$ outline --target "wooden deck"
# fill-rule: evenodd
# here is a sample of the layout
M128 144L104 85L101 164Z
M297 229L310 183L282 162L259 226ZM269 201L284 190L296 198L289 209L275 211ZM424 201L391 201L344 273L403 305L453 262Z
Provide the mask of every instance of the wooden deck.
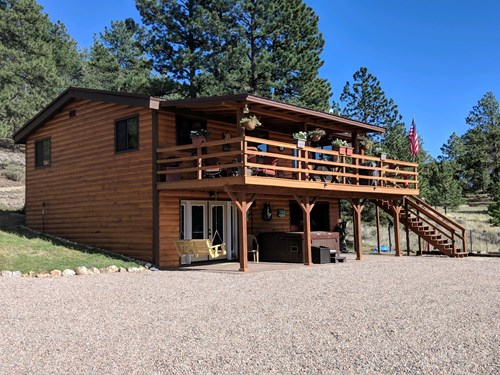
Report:
M268 192L281 193L285 190L290 190L290 194L309 192L319 196L369 198L410 195L419 195L417 164L357 154L342 155L337 151L311 147L298 148L295 144L243 136L226 140L210 141L198 146L189 145L168 147L157 149L158 177L158 190L203 190L224 191L228 186L237 187L239 191L246 190L250 192L264 189Z

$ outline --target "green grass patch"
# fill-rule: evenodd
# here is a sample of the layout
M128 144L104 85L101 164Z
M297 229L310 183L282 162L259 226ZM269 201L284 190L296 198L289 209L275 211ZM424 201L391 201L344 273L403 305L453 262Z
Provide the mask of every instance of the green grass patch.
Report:
M118 257L96 251L92 251L82 246L69 246L51 239L35 235L16 226L4 226L0 228L0 270L20 271L26 273L31 271L38 272L49 272L55 269L63 270L66 269L73 269L79 266L103 268L112 265L119 267L136 267L137 263L126 261Z

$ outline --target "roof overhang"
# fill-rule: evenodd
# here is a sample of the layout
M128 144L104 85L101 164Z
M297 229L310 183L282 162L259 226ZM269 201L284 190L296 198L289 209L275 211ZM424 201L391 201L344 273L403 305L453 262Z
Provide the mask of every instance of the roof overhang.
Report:
M339 133L345 132L362 134L367 133L385 133L385 128L318 111L249 94L232 95L174 100L166 100L161 103L161 107L173 110L187 110L195 112L206 117L220 118L232 123L236 122L236 112L242 110L246 105L250 113L258 116L266 129L289 133L307 128L319 127Z

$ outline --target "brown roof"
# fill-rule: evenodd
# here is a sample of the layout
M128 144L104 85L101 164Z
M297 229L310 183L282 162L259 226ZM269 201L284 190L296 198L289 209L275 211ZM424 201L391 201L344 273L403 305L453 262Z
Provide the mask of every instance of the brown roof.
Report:
M251 113L257 115L263 123L266 129L271 129L278 132L289 133L308 128L320 127L340 134L345 132L363 134L369 132L384 133L385 129L381 127L360 122L323 112L309 109L249 94L243 94L189 99L169 100L154 98L146 95L115 92L100 90L69 87L15 133L13 138L16 143L25 143L28 136L48 121L68 103L77 99L84 99L157 109L162 108L177 111L185 111L205 117L216 119L230 123L235 123L237 112L247 105Z
M293 131L304 130L304 124L310 128L319 127L340 133L345 132L366 133L370 132L381 133L385 132L384 128L319 111L305 108L249 94L232 95L189 99L167 100L161 102L162 108L197 111L201 115L208 117L215 117L224 119L233 124L236 120L236 111L247 105L251 113L258 117L266 128L287 133Z

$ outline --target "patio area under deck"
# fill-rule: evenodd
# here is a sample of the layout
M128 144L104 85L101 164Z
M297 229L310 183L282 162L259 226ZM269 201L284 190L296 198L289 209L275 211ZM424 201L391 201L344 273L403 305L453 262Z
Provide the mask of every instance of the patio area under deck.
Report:
M269 194L284 195L296 200L303 212L304 234L304 265L312 265L310 213L318 199L348 199L353 207L354 217L356 259L362 260L361 227L361 216L364 200L369 199L401 200L404 195L418 195L418 179L417 164L384 159L360 154L343 155L336 151L311 147L299 148L294 144L273 141L245 136L227 140L207 142L197 146L187 145L161 148L157 150L158 176L157 189L175 191L209 191L225 193L239 210L239 247L240 271L248 272L247 230L246 215L258 194L262 193ZM264 145L268 151L263 151L248 144ZM232 145L221 149L230 151L219 151L223 145ZM277 147L280 152L273 152Z

